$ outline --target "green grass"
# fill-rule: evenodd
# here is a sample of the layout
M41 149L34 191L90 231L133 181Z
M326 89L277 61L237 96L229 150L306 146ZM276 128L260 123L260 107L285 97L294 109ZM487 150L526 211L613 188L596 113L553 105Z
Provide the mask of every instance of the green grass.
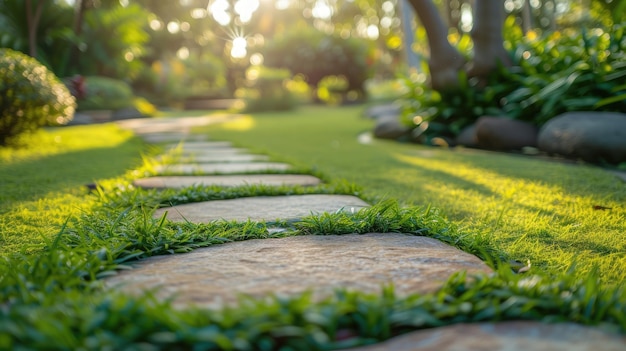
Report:
M142 147L142 142L130 133L120 130L113 125L99 125L49 129L35 134L26 141L26 146L18 149L0 148L0 254L23 250L32 251L40 249L47 239L56 234L61 226L68 218L75 217L88 208L92 202L86 195L88 191L85 185L109 178L121 176L134 167L138 167L142 162L139 151Z
M577 270L573 273L582 276L597 267L605 284L621 284L626 278L626 184L607 172L597 167L545 161L523 156L467 150L450 150L376 140L369 144L359 144L358 135L372 128L373 122L360 117L361 107L339 108L306 107L296 112L258 114L240 121L212 127L207 131L213 139L232 141L237 144L304 168L314 169L333 179L344 179L359 186L365 199L374 202L384 199L396 199L405 205L432 206L439 208L468 235L491 237L503 257L524 262L530 260L534 268L550 273L563 273L576 262ZM610 207L610 210L595 210L594 206Z
M132 179L150 173L155 160L139 157L146 147L136 139L112 125L56 129L36 135L29 148L18 150L0 149L2 193L0 216L3 250L0 254L0 349L82 349L325 350L374 343L411 330L464 322L511 320L571 321L626 333L626 288L621 284L622 266L607 272L592 268L594 261L580 254L576 265L567 270L547 259L548 253L529 252L527 256L516 256L514 249L533 246L538 251L559 252L554 261L568 267L563 258L576 238L587 248L592 244L569 234L595 227L594 235L607 245L605 257L593 250L593 259L623 258L623 213L624 186L594 167L575 168L504 155L449 151L385 142L363 145L355 141L358 134L369 129L372 122L359 119L357 108L306 108L295 114L265 114L210 129L211 137L229 139L284 160L328 182L315 188L248 186L227 189L216 187L194 187L160 192L135 189L129 185ZM379 295L339 290L329 299L314 302L308 293L290 298L272 297L260 301L242 298L240 306L212 312L198 308L175 309L169 301L158 301L150 294L136 298L104 288L102 279L136 260L148 256L188 252L196 248L236 241L296 235L348 234L370 232L397 232L434 237L491 261L497 273L467 278L461 273L454 275L437 293L396 297L392 287L382 287ZM306 193L310 191L358 194L376 205L355 213L341 212L307 217L299 221L273 223L219 221L206 224L178 223L151 217L156 208L167 204L246 196ZM499 256L533 260L531 273L514 274L510 266L497 261ZM585 206L602 205L614 209L588 212L594 216L584 217ZM269 225L285 227L285 232L269 233ZM100 186L88 193L83 184L95 182ZM585 222L564 225L568 218ZM551 236L537 231L544 227ZM617 236L610 240L604 232Z

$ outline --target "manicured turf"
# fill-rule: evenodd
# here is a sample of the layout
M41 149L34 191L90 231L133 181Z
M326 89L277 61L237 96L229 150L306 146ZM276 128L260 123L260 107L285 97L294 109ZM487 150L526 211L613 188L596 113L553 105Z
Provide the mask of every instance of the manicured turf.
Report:
M48 129L37 133L26 141L27 146L17 149L0 147L0 253L25 250L29 251L38 250L48 238L56 234L67 219L78 215L89 206L90 198L86 196L88 189L84 186L96 181L123 175L130 169L141 165L142 142L129 132L120 130L112 124Z
M624 185L599 169L541 162L513 156L443 150L386 142L358 143L358 134L370 130L372 122L359 118L360 108L305 108L296 112L249 117L208 131L214 139L228 139L294 164L300 170L319 175L328 183L314 188L292 187L243 186L230 189L199 186L161 192L130 187L130 179L150 174L157 160L139 157L151 148L112 125L64 128L41 133L30 140L30 147L20 150L1 148L0 187L0 349L82 349L329 350L374 343L407 331L465 322L512 320L571 321L626 332L626 290L623 285L624 237ZM210 312L199 308L176 309L167 301L157 301L150 293L136 298L104 287L103 279L135 260L148 256L180 253L203 247L232 241L293 235L364 233L373 231L409 233L434 237L483 257L504 256L533 262L529 273L515 274L509 265L499 265L495 274L466 278L463 273L454 274L437 293L400 298L393 294L393 287L384 287L380 295L338 290L333 298L314 302L308 293L290 298L276 297L254 301L243 299L239 307ZM271 233L264 222L177 223L151 217L156 208L167 204L246 196L306 193L312 191L327 193L347 193L362 196L376 205L354 213L344 212L307 217L301 221L269 223L286 228L286 232ZM566 274L564 270L576 258L579 265ZM100 185L90 193L84 184L94 182ZM599 272L586 273L597 262ZM612 209L593 210L594 205Z
M439 208L469 236L489 236L504 257L524 262L529 260L534 268L547 272L563 273L575 263L574 274L584 275L596 265L606 284L621 284L626 278L626 184L604 170L593 166L546 161L526 156L458 149L453 150L376 140L364 144L362 134L371 130L373 121L361 117L362 107L335 108L305 107L296 112L270 113L249 116L239 121L210 128L208 132L213 139L228 140L304 168L312 168L334 179L345 179L361 187L365 200L396 199L405 205L432 206Z

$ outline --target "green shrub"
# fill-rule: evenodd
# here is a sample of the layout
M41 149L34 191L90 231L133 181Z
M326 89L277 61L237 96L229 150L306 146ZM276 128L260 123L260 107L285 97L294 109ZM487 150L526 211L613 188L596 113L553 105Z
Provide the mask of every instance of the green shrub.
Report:
M238 89L236 96L244 100L246 112L276 111L283 110L290 110L296 107L298 101L295 95L288 89L290 77L290 71L283 69L277 69L260 66L251 66L246 72L246 80L247 88Z
M292 30L268 43L263 52L265 66L287 69L294 74L302 74L311 86L316 86L325 76L340 75L345 76L348 82L348 89L364 95L363 85L369 74L367 64L369 47L366 40L354 38L344 39L340 37L326 34L311 28L298 28L298 30Z
M337 105L342 103L348 91L348 82L346 77L342 75L337 76L334 75L325 77L318 83L317 88L317 97L322 101L327 104L332 105Z
M555 116L568 111L626 111L626 86L623 82L626 77L626 24L617 25L606 31L599 28L591 30L557 32L541 37L532 31L525 37L512 16L505 23L505 46L514 62L514 67L507 69L501 67L493 72L484 86L476 80L467 77L464 72L460 72L458 88L447 91L434 91L426 85L425 74L418 74L404 79L408 92L403 100L403 114L406 123L434 135L454 135L480 117L486 115L506 116L510 118L528 121L539 126ZM470 40L469 36L462 36L457 43L461 52L466 54Z
M36 60L22 53L8 49L0 49L0 145L8 145L14 143L21 134L33 131L45 125L65 124L72 119L75 107L75 99L54 74Z
M92 76L90 77L85 77L85 97L78 100L78 110L115 110L134 106L134 96L132 90L129 85L122 81L105 77Z

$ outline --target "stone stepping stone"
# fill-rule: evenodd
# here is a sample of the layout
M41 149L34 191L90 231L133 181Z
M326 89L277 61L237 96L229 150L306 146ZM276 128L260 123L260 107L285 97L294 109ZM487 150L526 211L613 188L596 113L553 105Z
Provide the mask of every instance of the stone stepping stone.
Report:
M140 134L139 136L145 141L149 143L166 143L186 141L193 140L206 140L206 136L198 134L192 134L194 135L183 133L172 133L165 132L161 133L156 133Z
M248 150L241 148L217 148L210 150L187 150L183 148L180 153L182 157L196 157L215 156L219 156L241 154L248 154Z
M235 186L254 185L258 185L262 184L271 186L290 185L313 186L321 183L321 180L313 176L308 175L282 174L253 174L249 175L228 175L206 176L165 176L144 178L135 180L134 184L136 187L161 189L166 188L182 188L197 185L204 185L208 186L213 185L230 187Z
M155 170L159 175L174 174L218 174L241 173L252 172L275 171L284 171L289 169L290 165L282 163L268 162L253 162L237 163L233 162L231 163L215 163L211 164L207 163L199 164L192 163L188 164L173 164L156 166Z
M266 161L270 158L264 155L248 154L240 154L236 153L232 154L225 153L221 153L215 154L207 153L202 155L195 155L183 157L181 160L182 163L189 163L193 162L198 163L217 163L240 162L251 162Z
M293 195L289 196L273 196L240 198L225 200L218 200L185 204L155 210L154 218L159 218L167 211L167 219L174 221L188 221L198 223L205 223L222 219L226 220L245 221L249 219L255 221L273 221L278 219L293 220L314 214L326 212L335 212L343 210L356 211L370 205L357 197L346 195Z
M116 122L121 128L133 130L137 134L144 134L170 132L190 133L191 128L232 121L241 118L241 115L231 114L224 114L220 115L215 115L196 117L187 117L151 118L129 119Z
M580 351L622 351L626 349L626 337L603 331L599 329L570 323L550 324L528 321L515 321L511 322L464 324L460 324L418 331L397 337L382 343L363 347L349 349L349 351L444 351L477 350L504 351L513 350L552 351L557 350Z
M394 233L369 233L365 234L296 236L276 239L258 239L223 244L195 250L190 253L147 258L135 264L133 268L106 280L107 286L133 294L139 294L146 289L160 288L156 296L167 298L175 295L174 304L181 307L193 304L214 308L236 304L237 294L244 294L259 298L272 294L288 296L312 290L314 299L328 297L338 287L370 293L380 293L382 285L393 282L397 294L403 296L408 294L433 292L455 272L465 270L472 274L481 272L488 273L492 270L478 258L432 238Z
M233 148L232 143L224 141L193 141L189 142L185 142L179 145L178 143L169 145L169 149L174 149L180 147L182 148L182 150L190 151L209 150L227 148Z

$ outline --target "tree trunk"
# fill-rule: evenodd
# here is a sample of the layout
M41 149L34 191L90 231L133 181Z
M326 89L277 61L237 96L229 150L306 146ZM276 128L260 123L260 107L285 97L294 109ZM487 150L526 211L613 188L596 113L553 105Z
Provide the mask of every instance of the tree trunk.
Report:
M502 34L504 18L504 9L502 0L476 0L474 6L474 24L471 34L474 44L474 57L472 66L468 72L469 76L483 78L495 69L499 63L505 66L511 66L511 61L507 53L503 46L503 38Z
M430 49L430 57L429 64L431 79L431 84L433 89L440 90L457 86L459 82L458 74L464 65L465 60L459 52L451 46L447 38L448 32L448 28L444 23L435 5L429 0L409 0L426 30Z
M43 8L44 0L37 1L35 10L33 11L32 0L26 0L25 4L26 8L26 16L28 32L29 55L35 59L37 55L37 31Z

